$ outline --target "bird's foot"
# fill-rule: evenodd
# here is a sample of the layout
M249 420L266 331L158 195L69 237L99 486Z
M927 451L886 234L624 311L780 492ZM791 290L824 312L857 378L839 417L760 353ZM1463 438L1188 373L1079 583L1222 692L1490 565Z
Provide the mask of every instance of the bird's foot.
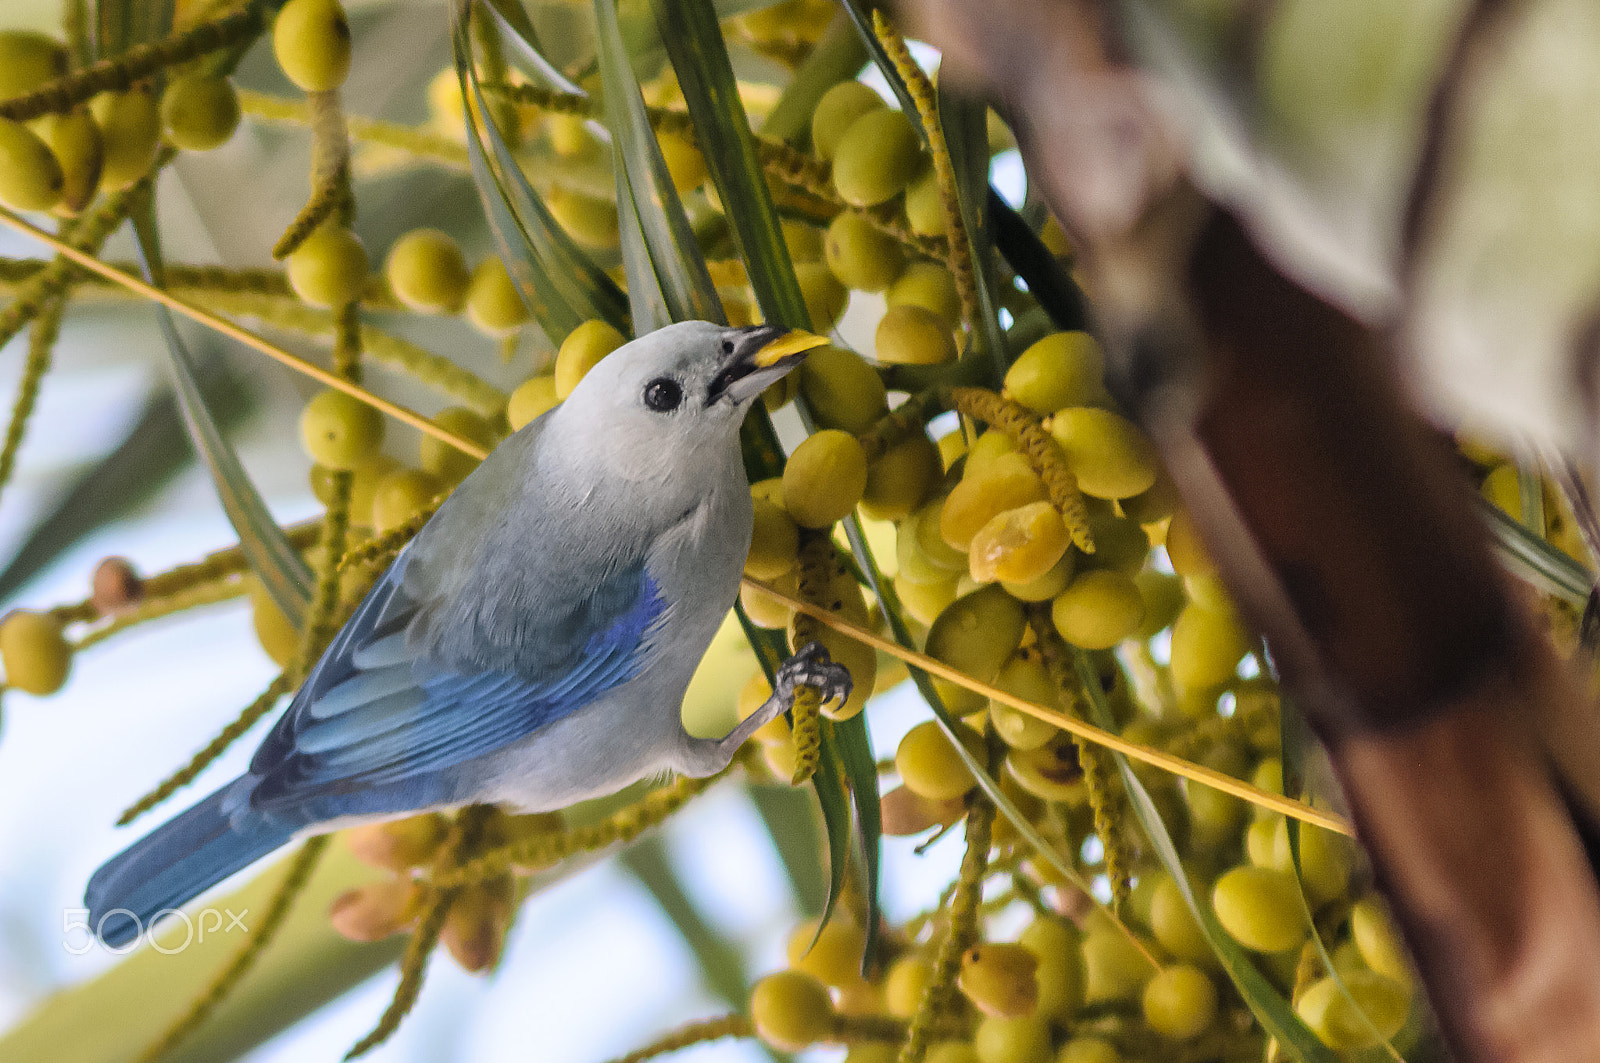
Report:
M796 691L802 686L814 687L820 692L822 705L834 700L841 706L848 700L853 688L853 679L843 665L833 661L821 643L813 641L805 645L793 656L780 665L776 673L777 689L774 694L783 700L786 707L792 706Z

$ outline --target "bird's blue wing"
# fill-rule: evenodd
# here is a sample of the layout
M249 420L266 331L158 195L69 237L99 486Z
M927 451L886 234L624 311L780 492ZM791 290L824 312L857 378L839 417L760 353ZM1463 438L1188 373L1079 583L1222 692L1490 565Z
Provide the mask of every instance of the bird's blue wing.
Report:
M415 601L405 585L406 556L403 552L332 642L285 714L254 757L249 772L254 782L248 803L258 811L288 810L310 800L386 786L433 775L507 745L579 709L634 676L641 665L652 627L665 611L665 602L641 563L617 569L579 597L543 606L534 616L520 617L518 636L541 651L522 655L523 666L477 670L431 656L414 632L427 603Z

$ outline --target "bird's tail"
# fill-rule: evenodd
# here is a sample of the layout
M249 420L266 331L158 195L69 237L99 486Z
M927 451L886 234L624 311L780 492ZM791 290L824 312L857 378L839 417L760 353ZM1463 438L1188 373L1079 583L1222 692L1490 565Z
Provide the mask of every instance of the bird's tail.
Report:
M132 940L165 911L179 907L209 887L286 843L294 832L258 816L246 816L237 828L221 810L229 787L225 787L159 827L101 866L88 882L84 901L90 912L90 926L107 946L118 947Z

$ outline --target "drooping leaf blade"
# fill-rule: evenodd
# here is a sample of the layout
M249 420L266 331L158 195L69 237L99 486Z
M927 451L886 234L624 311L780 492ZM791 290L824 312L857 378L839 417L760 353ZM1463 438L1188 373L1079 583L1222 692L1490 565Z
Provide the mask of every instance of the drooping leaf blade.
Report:
M1339 1063L1339 1057L1316 1037L1241 947L1222 927L1209 905L1197 897L1161 813L1124 754L1112 752L1132 808L1164 869L1171 875L1213 952L1264 1030L1301 1063ZM1095 724L1114 730L1115 723L1098 675L1086 652L1073 649L1074 661L1079 678L1087 694Z
M723 308L652 129L636 77L626 55L617 18L616 0L594 0L598 52L612 145L622 251L634 328L641 334L681 320L704 320L725 323Z
M452 0L452 37L457 77L466 107L467 145L475 183L499 251L524 301L552 343L559 344L576 326L589 319L603 319L627 335L630 331L626 297L605 272L580 250L555 219L526 178L497 125L480 87L470 37L471 0Z
M938 118L952 163L959 206L972 267L977 301L974 341L980 353L988 355L995 365L997 379L1003 375L1008 365L1006 345L998 317L998 303L994 288L995 262L993 228L988 215L990 197L987 122L987 106L983 101L957 92L941 78L936 89Z
M220 428L197 381L195 362L166 307L157 304L154 309L169 350L175 395L196 453L207 469L226 516L238 536L243 556L274 602L297 629L302 625L311 601L314 580L311 571L273 517ZM137 258L147 281L158 288L163 285L163 272L153 201L133 213L132 220Z
M789 328L810 329L812 325L782 232L779 218L762 175L763 171L718 22L718 12L711 0L651 0L661 38L674 69L711 176L744 261L757 303L766 322Z

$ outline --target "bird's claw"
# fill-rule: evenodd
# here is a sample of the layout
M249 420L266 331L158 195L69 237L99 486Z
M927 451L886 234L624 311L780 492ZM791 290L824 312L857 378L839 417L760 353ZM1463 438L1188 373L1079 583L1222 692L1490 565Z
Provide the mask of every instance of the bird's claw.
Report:
M822 705L834 701L842 706L848 699L853 689L853 681L848 670L842 665L833 661L821 643L813 641L804 646L780 666L776 676L780 692L787 703L791 704L796 690L802 686L814 687L820 692Z

